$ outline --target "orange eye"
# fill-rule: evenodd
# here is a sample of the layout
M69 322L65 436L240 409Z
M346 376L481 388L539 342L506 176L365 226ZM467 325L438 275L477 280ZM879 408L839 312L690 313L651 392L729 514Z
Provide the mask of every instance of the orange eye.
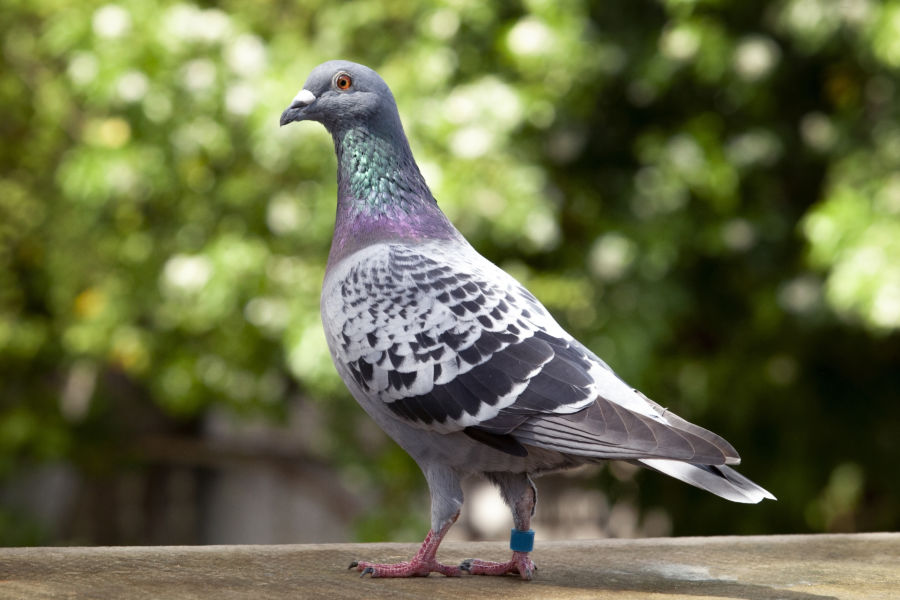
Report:
M344 91L349 90L352 85L352 80L349 74L341 72L336 75L334 81L334 85L340 90Z

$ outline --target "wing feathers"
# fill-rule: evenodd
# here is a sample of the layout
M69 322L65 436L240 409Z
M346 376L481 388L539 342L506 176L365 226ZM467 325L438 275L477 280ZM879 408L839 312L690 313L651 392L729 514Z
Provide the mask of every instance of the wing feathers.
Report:
M594 459L613 458L664 458L719 465L726 463L726 456L722 449L705 439L690 432L678 430L668 425L635 413L599 398L589 408L571 415L545 415L529 418L515 429L513 435L524 444L553 449L563 452Z
M489 446L518 455L522 443L587 458L676 459L711 465L731 464L740 460L733 448L719 436L675 416L619 380L606 364L564 332L534 297L507 275L474 253L386 245L367 249L336 284L339 291L322 304L333 330L328 340L356 383L367 393L387 406L395 416L426 430L442 433L461 430ZM514 445L505 436L518 440Z
M702 438L713 444L721 450L725 456L726 460L726 464L735 465L740 463L740 456L736 450L727 440L708 430L696 425L665 409L636 390L637 394L656 410L658 414L674 427L680 430L685 431Z

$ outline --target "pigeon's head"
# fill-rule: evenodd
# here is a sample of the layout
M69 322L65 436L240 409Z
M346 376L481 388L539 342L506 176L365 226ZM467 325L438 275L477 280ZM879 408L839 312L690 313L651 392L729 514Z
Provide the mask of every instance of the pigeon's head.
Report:
M397 113L396 104L388 86L375 71L363 65L341 60L332 60L315 67L290 105L281 115L280 122L282 126L294 121L312 120L320 122L331 132L347 126L365 125L377 120L391 119Z

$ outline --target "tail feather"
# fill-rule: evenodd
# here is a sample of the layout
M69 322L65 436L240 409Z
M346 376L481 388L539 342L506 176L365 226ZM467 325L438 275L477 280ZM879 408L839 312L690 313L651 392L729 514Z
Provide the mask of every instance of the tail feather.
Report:
M757 503L764 499L776 500L775 496L739 473L730 467L722 466L695 464L663 459L639 459L638 463L710 492L728 500L741 503Z

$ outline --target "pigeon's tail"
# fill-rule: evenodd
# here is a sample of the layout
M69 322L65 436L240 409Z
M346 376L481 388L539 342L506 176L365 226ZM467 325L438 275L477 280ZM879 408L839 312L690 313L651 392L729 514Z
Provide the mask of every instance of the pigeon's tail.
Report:
M730 467L687 463L674 460L658 459L639 459L638 463L705 490L731 501L742 503L757 503L764 499L776 500L775 496L739 473Z

